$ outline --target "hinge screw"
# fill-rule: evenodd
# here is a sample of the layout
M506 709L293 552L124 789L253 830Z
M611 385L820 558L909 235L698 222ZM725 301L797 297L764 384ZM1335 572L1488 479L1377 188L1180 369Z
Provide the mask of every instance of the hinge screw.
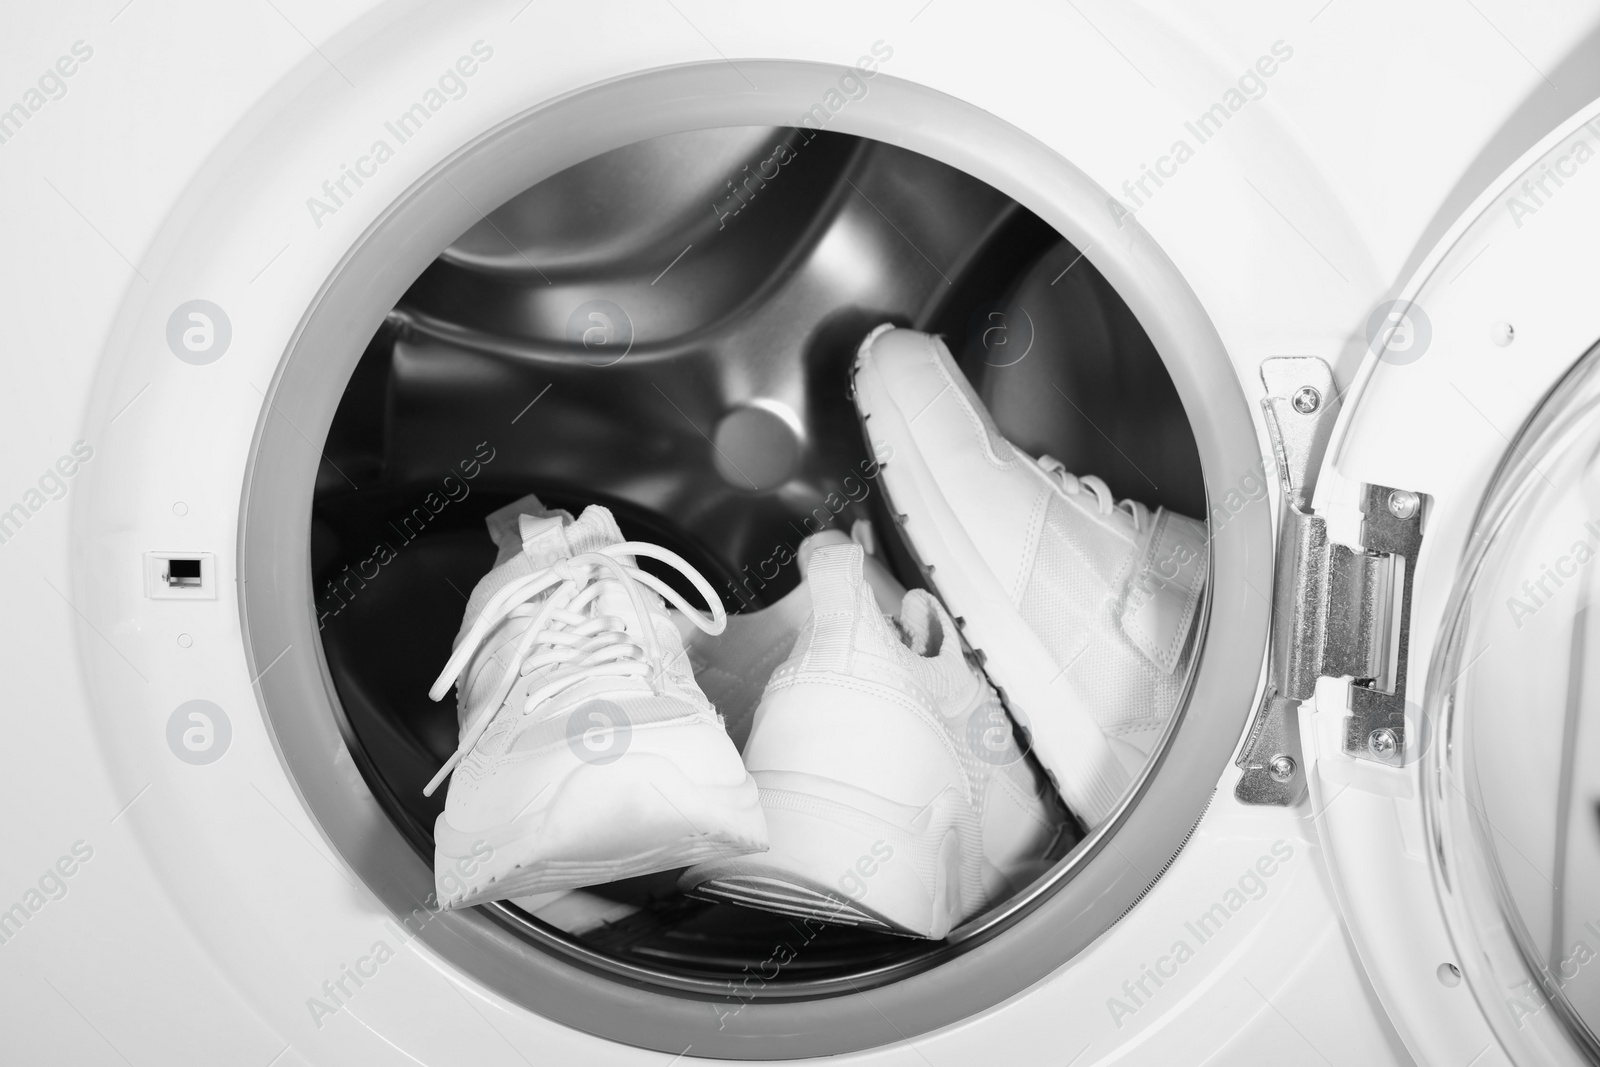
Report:
M1392 729L1386 728L1381 728L1371 732L1366 743L1370 753L1375 757L1381 760L1387 760L1392 758L1398 749L1398 738Z
M1388 507L1392 515L1401 520L1408 520L1417 514L1420 506L1420 499L1416 493L1404 490L1395 490L1390 493L1388 500Z
M1269 772L1274 781L1281 783L1287 783L1293 776L1297 766L1293 758L1284 754L1278 754L1269 763Z
M1322 399L1318 390L1309 386L1303 386L1295 392L1292 398L1292 404L1297 412L1308 415L1314 413L1319 407Z

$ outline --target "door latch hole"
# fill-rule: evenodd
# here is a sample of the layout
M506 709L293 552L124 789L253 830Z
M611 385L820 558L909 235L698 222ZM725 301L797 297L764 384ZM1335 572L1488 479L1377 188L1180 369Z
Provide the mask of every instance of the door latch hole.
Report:
M167 561L167 568L163 576L168 587L178 589L200 589L202 585L202 561L198 558L174 558Z
M188 551L146 553L144 559L144 575L146 596L152 599L214 599L216 595L216 559L213 553Z

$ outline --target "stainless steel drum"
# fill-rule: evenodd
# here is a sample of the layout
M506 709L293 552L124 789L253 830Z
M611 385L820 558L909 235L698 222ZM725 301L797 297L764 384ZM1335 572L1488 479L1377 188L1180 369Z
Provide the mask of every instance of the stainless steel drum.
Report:
M611 505L628 535L661 542L687 556L721 589L730 612L770 603L797 583L795 568L778 564L807 532L872 519L903 581L918 583L895 537L848 392L847 366L862 336L885 320L945 335L1006 434L1028 452L1047 452L1125 495L1199 516L1207 513L1197 450L1171 379L1137 319L1088 260L1040 219L992 187L922 155L854 137L784 128L722 128L665 136L606 153L541 182L481 219L424 271L372 341L350 381L330 431L313 503L312 562L323 648L345 718L346 738L374 795L418 851L431 861L431 829L444 797L422 798L421 787L457 743L453 705L429 703L425 692L447 655L469 591L495 557L482 517L529 491L553 506ZM786 919L681 897L670 874L596 888L618 906L612 922L566 932L509 903L489 909L515 935L637 981L715 990L767 959ZM936 964L953 947L836 927L817 937L760 995L779 997L867 987ZM1065 855L1080 835L1068 824L1049 859Z

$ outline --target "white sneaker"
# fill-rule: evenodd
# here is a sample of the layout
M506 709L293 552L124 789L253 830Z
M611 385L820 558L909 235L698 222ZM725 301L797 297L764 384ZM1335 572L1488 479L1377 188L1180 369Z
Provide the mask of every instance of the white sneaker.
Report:
M750 732L752 718L774 670L787 659L813 607L805 578L813 551L828 544L861 544L865 552L865 574L882 612L893 613L907 592L875 556L872 528L868 520L857 520L849 534L836 530L826 530L801 540L795 554L802 581L779 601L763 608L729 616L726 629L716 636L697 629L688 618L673 612L698 684L717 709L734 744L742 750Z
M1010 736L1006 714L981 672L967 662L951 619L926 590L905 594L897 623L882 615L863 571L863 550L850 543L817 548L806 581L814 610L789 659L771 676L743 756L759 786L772 848L760 855L706 861L684 873L679 887L698 895L783 913L937 939L1044 868L1040 861L1060 831L1043 782L1036 779Z
M909 544L1020 723L1030 731L1034 751L1074 811L1092 827L1111 812L1170 717L1184 681L1191 632L1207 576L1206 530L1198 521L1127 500L1115 505L1108 487L1098 477L1074 477L1048 456L1034 461L1006 441L939 338L884 324L860 345L854 376L856 402L872 448L892 458L883 465L883 487Z
M522 549L491 571L475 588L455 650L429 695L437 701L458 684L461 744L424 791L431 793L453 769L446 805L435 826L437 896L445 909L599 883L764 849L767 839L758 794L712 707L694 682L677 630L667 614L662 595L706 632L720 631L727 618L711 586L685 560L656 545L624 541L609 510L590 506L575 522L565 515L519 516ZM634 566L638 556L652 557L682 572L712 608L709 619L693 609L670 587Z

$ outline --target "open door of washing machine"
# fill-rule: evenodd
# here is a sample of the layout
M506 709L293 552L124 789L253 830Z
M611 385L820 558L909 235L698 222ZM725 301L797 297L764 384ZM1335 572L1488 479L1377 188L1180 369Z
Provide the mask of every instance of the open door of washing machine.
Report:
M1600 542L1600 273L1588 237L1600 230L1600 107L1591 107L1543 141L1477 200L1397 298L1375 309L1367 325L1365 362L1353 386L1339 398L1321 360L1276 359L1264 365L1268 413L1284 481L1275 625L1267 696L1241 756L1241 799L1271 800L1291 790L1273 772L1307 763L1312 808L1358 951L1397 1026L1418 1061L1567 1065L1600 1060L1600 716L1594 680L1600 653L1590 616ZM1323 422L1330 398L1343 408Z

